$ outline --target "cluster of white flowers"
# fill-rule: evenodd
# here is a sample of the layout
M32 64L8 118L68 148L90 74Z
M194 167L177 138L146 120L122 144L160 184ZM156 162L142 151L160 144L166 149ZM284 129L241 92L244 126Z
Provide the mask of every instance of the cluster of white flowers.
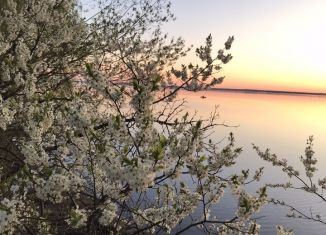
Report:
M174 195L172 199L173 204L169 205L162 205L159 207L154 207L148 208L144 210L138 210L136 214L134 214L136 222L139 226L143 226L147 224L159 224L164 227L164 228L168 233L184 218L192 213L196 209L198 205L198 201L200 197L198 193L193 193L188 190L182 189L179 194Z
M261 225L257 224L256 221L251 221L249 225L248 234L258 235L260 231L261 227Z
M73 227L78 228L82 227L86 225L87 218L88 218L85 210L83 209L75 208L70 211L70 218L68 219L68 223L72 225Z
M101 212L101 217L99 219L99 223L104 226L107 226L113 221L116 216L117 207L114 203L110 202L109 203L105 203L102 207L103 208Z
M10 125L14 118L14 116L16 112L13 108L12 110L12 102L8 101L3 101L1 94L0 95L0 116L1 114L0 123L0 128L4 130L6 130L7 126Z
M294 235L294 232L292 230L288 230L286 229L282 226L277 226L277 235Z
M301 160L303 164L305 167L306 174L309 178L313 177L314 172L318 169L315 166L317 162L317 159L312 157L314 156L313 146L313 136L310 136L307 141L307 146L305 149L305 157L301 157Z
M326 189L326 177L322 178L324 179L320 179L318 180L318 184L322 189Z
M261 194L257 197L252 196L247 193L243 192L239 195L238 212L239 219L240 218L246 220L248 220L254 212L259 212L262 206L267 203L267 195L265 194Z
M69 189L69 182L68 178L60 174L52 174L46 182L43 178L36 179L36 183L37 185L35 188L36 192L36 196L40 199L45 201L49 200L56 203L60 203L62 201L63 197L63 193L68 191Z
M14 234L15 228L19 223L18 217L20 212L19 212L22 206L23 206L23 202L20 200L14 198L12 199L5 198L0 201L0 233L3 234Z
M46 201L48 200L55 203L59 203L63 201L64 195L62 194L69 192L70 190L74 192L80 188L83 184L83 181L79 178L78 178L73 175L69 176L61 174L55 173L54 173L46 180L42 178L36 178L35 181L36 185L33 187L35 187L36 195L39 199Z

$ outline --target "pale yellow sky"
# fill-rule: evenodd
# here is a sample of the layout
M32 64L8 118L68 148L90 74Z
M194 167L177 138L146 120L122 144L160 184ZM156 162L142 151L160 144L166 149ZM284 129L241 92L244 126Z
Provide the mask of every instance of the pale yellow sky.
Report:
M213 37L214 47L216 51L223 46L225 39L230 35L234 35L236 39L231 51L234 58L224 69L222 73L227 77L222 87L261 89L270 89L326 92L326 0L217 0L173 0L172 9L178 19L163 28L173 36L181 36L186 40L187 44L197 46L201 44L210 32ZM194 52L185 61L193 60Z

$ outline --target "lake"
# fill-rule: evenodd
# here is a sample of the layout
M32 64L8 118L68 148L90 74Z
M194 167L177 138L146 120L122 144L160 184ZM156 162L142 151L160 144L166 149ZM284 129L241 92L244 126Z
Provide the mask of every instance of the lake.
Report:
M242 169L256 169L265 165L265 172L259 184L252 184L247 187L248 191L255 192L259 186L266 182L273 183L285 183L287 179L282 171L261 160L252 148L252 142L263 150L270 148L272 153L276 153L279 158L287 158L288 162L303 173L304 169L299 158L304 152L306 145L306 139L311 135L315 137L314 146L315 156L318 160L317 166L319 170L315 176L322 178L326 175L326 96L295 95L248 93L212 91L199 92L195 93L182 91L179 97L185 97L188 102L187 106L190 111L198 111L198 116L207 117L217 104L220 116L218 122L237 127L229 127L217 126L211 138L218 141L228 136L228 132L233 132L238 146L243 147L243 151L235 166L225 172L227 174L238 172ZM301 219L286 218L288 210L279 206L267 205L257 216L258 223L262 225L261 234L275 234L276 225L283 225L287 228L292 228L296 234L326 234L326 225ZM326 221L326 203L309 194L291 190L269 189L269 196L278 199L282 199L297 208L307 213L319 213ZM236 205L232 198L227 193L224 198L214 209L213 213L220 218L229 218L234 215ZM200 97L204 95L205 99Z

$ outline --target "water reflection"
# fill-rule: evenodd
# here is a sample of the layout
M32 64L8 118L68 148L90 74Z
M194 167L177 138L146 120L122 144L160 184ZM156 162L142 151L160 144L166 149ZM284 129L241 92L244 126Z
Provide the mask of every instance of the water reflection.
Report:
M281 171L262 161L252 149L251 144L254 143L263 149L269 148L280 157L288 159L289 163L303 172L303 167L299 159L304 153L306 139L311 135L315 136L314 148L318 162L318 171L316 176L320 178L326 176L326 148L324 144L326 140L326 97L315 96L256 94L209 91L193 93L183 91L179 96L187 98L189 111L197 111L200 116L207 117L217 104L219 107L220 117L219 122L238 127L227 127L220 126L216 127L212 138L219 140L227 137L229 132L233 132L239 146L242 146L244 150L235 167L228 170L227 174L243 169L256 169L265 165L265 172L261 182L279 183L288 180ZM258 220L262 226L262 234L275 234L275 226L280 223L289 228L293 228L296 234L326 234L326 225L298 219L292 219L285 217L287 212L284 208L267 205L258 216L265 216ZM323 202L305 193L279 190L271 190L269 195L289 202L294 206L308 213L320 213L326 220L326 207ZM229 218L235 207L233 199L226 195L222 202L216 206L215 211L221 218ZM255 192L259 185L248 186L249 191Z

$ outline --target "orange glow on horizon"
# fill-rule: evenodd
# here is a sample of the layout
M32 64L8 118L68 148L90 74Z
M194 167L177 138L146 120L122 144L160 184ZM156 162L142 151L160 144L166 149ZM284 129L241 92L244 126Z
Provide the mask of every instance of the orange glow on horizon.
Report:
M225 65L219 75L227 77L219 87L273 90L278 90L326 93L326 62L325 58L326 50L326 16L324 12L326 8L326 1L322 0L308 1L309 0L288 1L277 0L273 1L261 1L249 0L245 2L226 1L224 4L212 2L208 4L199 3L193 0L186 1L193 6L184 12L185 0L175 3L177 20L167 28L170 35L181 35L189 44L193 44L195 48L203 44L207 35L211 32L213 39L213 54L222 48L225 41L229 35L235 35L235 40L230 51L233 57L229 64ZM179 63L187 64L198 61L193 51ZM195 31L184 27L185 24L198 26ZM212 21L212 14L218 9L218 13ZM199 17L192 17L198 13Z

